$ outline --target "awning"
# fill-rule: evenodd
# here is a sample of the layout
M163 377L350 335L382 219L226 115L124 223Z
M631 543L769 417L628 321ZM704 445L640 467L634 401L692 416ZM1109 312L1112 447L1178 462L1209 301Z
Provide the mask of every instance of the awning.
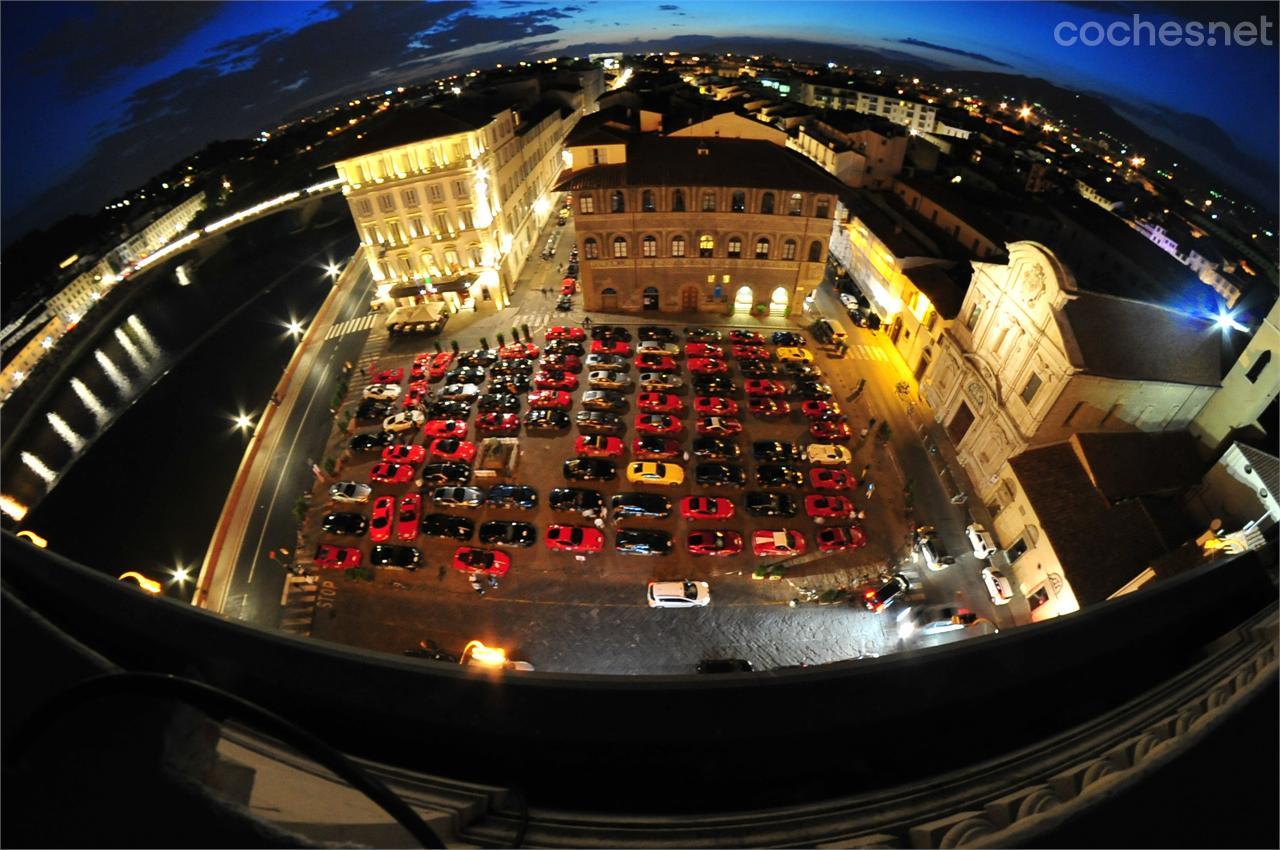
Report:
M467 275L447 281L435 282L433 284L435 291L439 293L451 293L460 294L469 293L472 286L476 283L477 279L474 275Z
M425 323L430 324L439 321L445 310L444 305L437 302L430 302L412 306L395 308L386 318L385 324L389 327L397 325Z

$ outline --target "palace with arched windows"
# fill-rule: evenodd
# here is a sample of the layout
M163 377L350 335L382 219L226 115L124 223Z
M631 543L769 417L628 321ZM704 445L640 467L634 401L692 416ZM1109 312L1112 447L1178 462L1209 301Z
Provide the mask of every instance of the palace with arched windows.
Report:
M581 271L580 283L586 310L613 312L700 312L784 316L800 310L802 300L822 281L841 183L793 152L766 141L717 138L641 137L628 141L623 161L588 166L564 175L556 189L572 193Z

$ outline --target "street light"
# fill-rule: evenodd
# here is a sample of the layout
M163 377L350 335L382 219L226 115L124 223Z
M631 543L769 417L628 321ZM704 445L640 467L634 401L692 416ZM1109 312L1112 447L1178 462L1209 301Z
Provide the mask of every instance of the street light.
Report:
M171 570L172 577L171 582L181 586L185 585L186 582L190 580L190 569L184 566L180 565Z
M237 428L244 430L248 428L252 425L252 421L250 417L242 413L235 418L234 423Z
M339 267L334 263L330 262L327 266L326 272L331 278L336 279L340 273Z
M288 333L296 338L298 336L303 332L303 325L296 320L291 320L287 326Z
M1224 308L1219 308L1215 321L1215 325L1221 329L1228 330L1246 331L1247 327L1236 320L1235 313Z

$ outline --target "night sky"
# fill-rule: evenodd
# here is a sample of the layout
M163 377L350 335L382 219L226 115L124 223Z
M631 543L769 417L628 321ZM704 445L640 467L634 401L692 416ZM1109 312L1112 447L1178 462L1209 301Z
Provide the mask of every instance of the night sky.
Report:
M1060 21L1107 23L1139 12L1157 25L1170 17L1162 8L1192 20L1271 20L1274 45L1277 4L930 3L750 2L579 2L571 5L509 2L371 3L5 3L0 6L3 180L0 197L6 244L25 231L76 211L91 211L217 138L249 137L291 115L395 84L527 57L680 46L671 39L692 35L790 38L905 54L946 67L1035 75L1078 89L1106 92L1139 103L1211 118L1247 155L1275 165L1277 144L1277 58L1276 47L1061 47L1052 38Z

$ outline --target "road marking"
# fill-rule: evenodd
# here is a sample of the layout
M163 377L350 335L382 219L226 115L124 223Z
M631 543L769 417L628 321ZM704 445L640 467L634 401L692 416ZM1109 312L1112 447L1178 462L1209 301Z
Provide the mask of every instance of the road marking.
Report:
M331 327L324 338L326 341L354 332L365 330L371 327L379 314L375 312L344 321Z

